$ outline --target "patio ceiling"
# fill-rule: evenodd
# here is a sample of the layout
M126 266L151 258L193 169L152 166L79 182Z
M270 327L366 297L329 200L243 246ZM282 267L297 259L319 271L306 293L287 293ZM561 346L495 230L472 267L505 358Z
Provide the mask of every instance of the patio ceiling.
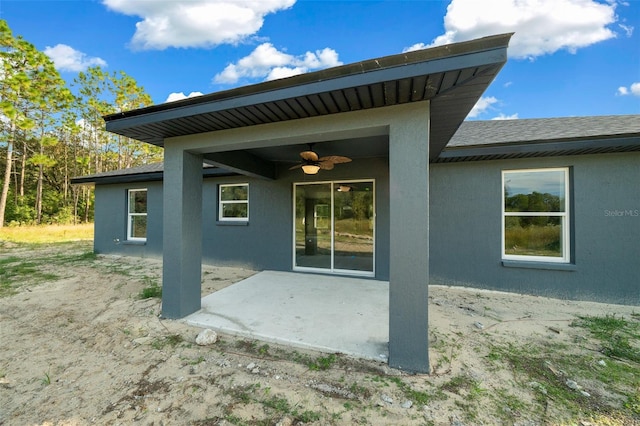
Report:
M512 34L504 34L370 60L202 96L104 116L108 131L162 147L166 138L349 112L429 100L431 104L430 156L433 161L450 139L505 63L507 58L506 50ZM228 160L230 169L269 178L275 177L270 171L280 156L282 160L291 158L288 151L258 150L250 152L236 152L232 155L217 155L209 159L222 168ZM254 165L262 161L266 162L256 169ZM337 151L331 151L336 155L347 155Z

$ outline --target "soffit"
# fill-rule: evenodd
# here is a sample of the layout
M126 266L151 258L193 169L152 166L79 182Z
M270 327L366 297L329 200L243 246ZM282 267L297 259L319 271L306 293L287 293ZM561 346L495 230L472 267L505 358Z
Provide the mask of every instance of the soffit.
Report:
M468 113L506 62L506 50L511 34L507 34L371 60L189 99L105 116L106 126L108 131L162 147L166 138L349 112L431 100L431 127L430 148L434 159L456 131Z

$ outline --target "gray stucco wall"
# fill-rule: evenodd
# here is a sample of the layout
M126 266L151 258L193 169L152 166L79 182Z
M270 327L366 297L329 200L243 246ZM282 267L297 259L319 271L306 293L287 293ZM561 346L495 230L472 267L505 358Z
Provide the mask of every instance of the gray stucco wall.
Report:
M640 177L640 153L581 156L439 164L430 166L430 275L432 284L458 285L571 299L640 305L640 212ZM389 188L387 158L351 162L347 167L339 165L312 178L303 176L300 170L288 171L284 167L278 180L272 181L234 177L205 179L203 186L203 259L204 263L288 271L292 269L292 186L294 182L371 178L376 180L376 279L389 280ZM573 204L571 217L573 264L568 270L504 266L501 257L501 170L508 169L552 167L571 167ZM96 208L95 249L97 253L114 253L127 255L160 257L162 252L162 182L140 183L96 186ZM217 223L217 185L234 182L248 182L250 186L250 221L243 225L224 225ZM148 239L145 245L126 243L126 206L127 188L148 188Z
M389 280L389 215L388 162L385 157L349 163L348 167L339 165L330 171L323 171L315 177L304 176L301 170L290 171L283 167L277 180L273 181L254 179L239 176L203 179L203 235L202 242L203 263L223 266L237 266L259 270L266 269L292 271L293 253L293 183L298 182L307 182L364 179L375 179L377 216L376 221L376 279ZM139 183L96 186L96 218L94 246L96 253L162 257L162 182ZM218 202L218 184L249 183L249 223L217 222ZM126 242L127 189L148 188L148 223L146 244Z
M105 254L118 254L145 257L162 258L162 203L163 197L162 182L139 182L128 184L96 185L95 190L95 214L94 249L96 253ZM127 241L127 198L129 189L144 189L147 188L147 239L146 243Z
M459 285L556 297L569 299L594 300L635 305L640 305L640 153L615 154L440 164L434 164L431 169L430 262L432 284ZM506 267L501 260L501 171L507 169L557 167L571 166L573 202L571 220L573 243L573 266L567 269L535 269L522 264L517 267Z

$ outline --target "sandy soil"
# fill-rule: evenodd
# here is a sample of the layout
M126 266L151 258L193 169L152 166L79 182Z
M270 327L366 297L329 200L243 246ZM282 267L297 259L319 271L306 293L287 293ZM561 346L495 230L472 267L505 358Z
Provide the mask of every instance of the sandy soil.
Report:
M182 322L160 319L160 299L139 299L140 292L152 282L160 282L161 264L158 260L100 256L94 260L71 262L65 265L42 265L56 270L60 277L50 281L22 285L17 294L0 299L0 425L129 425L304 424L429 424L442 425L515 424L519 425L552 424L555 417L562 418L562 408L547 404L544 412L536 409L536 387L514 375L513 369L490 360L492 346L514 344L525 348L556 343L572 356L577 338L586 339L584 330L569 325L579 315L630 315L639 311L637 307L575 302L456 288L432 287L429 296L432 375L406 375L393 370L384 364L297 350L222 335L218 343L205 347L194 344L200 330ZM203 272L203 295L215 291L253 274L250 270L205 266ZM32 249L12 246L0 243L0 260L9 256L25 258L36 257ZM64 247L68 255L85 253L91 249L87 242ZM438 395L425 403L423 395ZM512 404L504 402L516 400L524 405Z

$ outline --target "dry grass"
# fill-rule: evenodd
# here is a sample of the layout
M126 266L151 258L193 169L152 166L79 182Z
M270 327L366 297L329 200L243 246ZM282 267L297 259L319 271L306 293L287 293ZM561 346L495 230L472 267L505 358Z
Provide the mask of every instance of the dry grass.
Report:
M7 241L19 243L48 243L83 240L92 240L94 236L94 228L92 222L87 224L73 225L50 225L30 226L8 227L0 228L0 241Z

